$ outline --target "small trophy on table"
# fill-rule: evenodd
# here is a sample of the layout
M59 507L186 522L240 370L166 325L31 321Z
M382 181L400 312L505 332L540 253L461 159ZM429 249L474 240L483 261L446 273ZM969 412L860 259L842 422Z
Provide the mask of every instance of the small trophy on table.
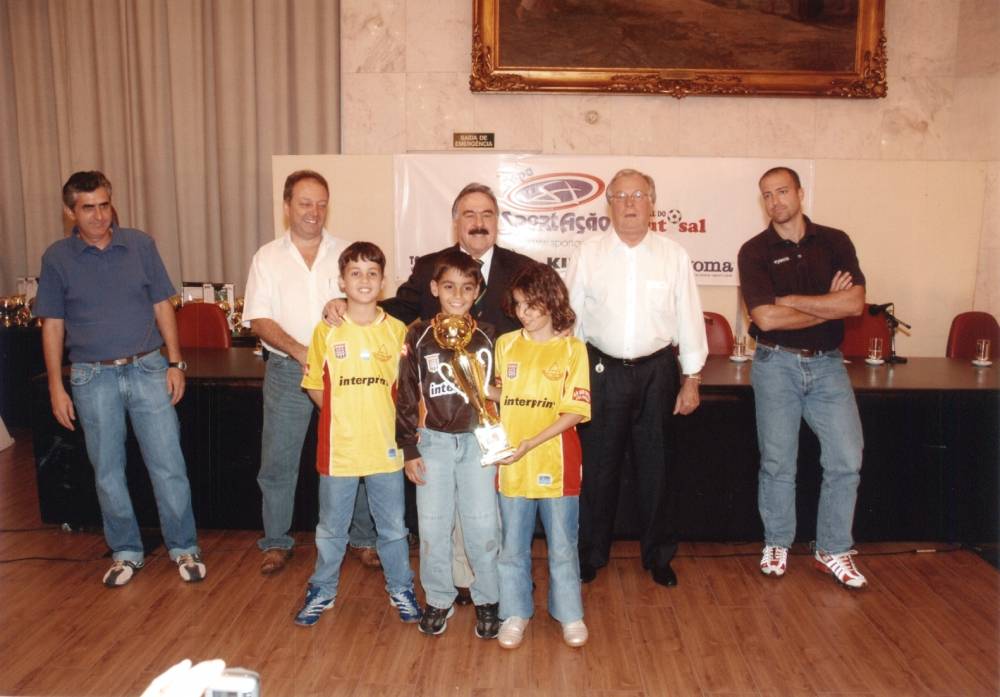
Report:
M478 415L480 425L474 432L483 453L482 466L492 465L514 453L498 418L487 405L486 385L492 374L493 363L491 350L482 347L472 355L465 350L472 339L477 326L475 321L469 317L439 313L432 322L434 337L439 346L452 350L453 356L449 362L442 362L439 367L439 373L444 381L468 403L472 405Z

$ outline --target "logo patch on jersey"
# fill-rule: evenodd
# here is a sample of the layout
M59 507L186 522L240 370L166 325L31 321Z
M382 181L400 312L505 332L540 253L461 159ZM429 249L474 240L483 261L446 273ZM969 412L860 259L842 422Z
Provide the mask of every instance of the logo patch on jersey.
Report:
M542 371L544 376L548 379L552 381L560 380L563 376L565 372L556 364L554 363Z
M777 265L790 261L790 257L786 256L781 258L773 260L772 264Z
M506 370L506 377L511 380L516 379L518 372L519 363L513 362L515 363L508 363Z
M333 345L334 353L335 358L340 359L347 359L347 347L346 343L337 343Z
M589 404L591 403L591 394L589 389L575 387L573 391L572 399L575 401L583 402Z
M540 486L551 486L553 479L552 475L543 473L537 476L537 484Z
M430 354L425 356L426 363L429 371L433 373L438 373L440 364L439 359L440 354L436 353L434 354Z
M376 359L381 362L385 362L390 360L392 356L386 349L383 345L379 345L378 349L373 354Z

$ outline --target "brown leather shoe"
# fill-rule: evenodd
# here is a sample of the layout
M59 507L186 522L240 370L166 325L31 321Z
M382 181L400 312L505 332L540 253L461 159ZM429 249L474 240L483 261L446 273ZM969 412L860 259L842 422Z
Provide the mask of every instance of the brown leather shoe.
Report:
M285 567L287 562L292 556L293 552L292 548L285 549L279 548L272 548L264 551L260 569L261 573L265 575L270 575L279 572Z
M370 568L381 568L381 563L376 548L372 547L357 547L349 546L351 553L358 558L363 566Z

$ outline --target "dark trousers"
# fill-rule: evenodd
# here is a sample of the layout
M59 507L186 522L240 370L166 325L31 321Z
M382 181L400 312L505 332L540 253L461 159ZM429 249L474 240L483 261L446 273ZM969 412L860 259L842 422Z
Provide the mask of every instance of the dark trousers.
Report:
M672 414L679 386L679 370L675 351L671 349L632 365L610 358L588 345L592 399L592 420L578 427L583 453L583 480L580 501L579 551L581 564L603 567L608 561L619 497L620 471L627 455L635 467L637 480L637 505L641 530L641 555L644 568L655 568L669 563L676 551L676 491L673 485L674 445Z

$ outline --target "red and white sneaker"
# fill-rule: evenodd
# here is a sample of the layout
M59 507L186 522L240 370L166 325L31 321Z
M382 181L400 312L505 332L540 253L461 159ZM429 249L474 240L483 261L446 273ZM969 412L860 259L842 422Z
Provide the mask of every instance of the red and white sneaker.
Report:
M817 549L815 553L815 563L817 568L825 573L832 574L837 581L849 589L863 589L867 584L866 578L861 573L854 564L852 557L858 553L855 549L836 554L830 554Z
M761 572L765 575L772 575L778 577L783 576L787 569L787 564L789 549L784 547L771 545L766 545L763 550L760 566Z

